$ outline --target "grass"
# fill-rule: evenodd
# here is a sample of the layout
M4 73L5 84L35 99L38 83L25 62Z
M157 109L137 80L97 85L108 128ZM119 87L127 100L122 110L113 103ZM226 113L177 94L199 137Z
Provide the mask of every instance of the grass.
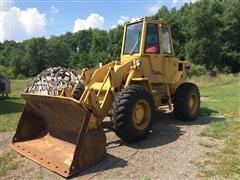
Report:
M209 148L214 148L215 150L206 154L209 160L199 163L202 165L199 166L201 177L207 177L235 179L239 179L240 177L240 111L240 76L229 76L221 75L215 78L200 77L196 77L190 80L194 82L199 85L202 99L201 106L200 114L204 116L210 116L219 117L225 120L224 121L214 122L210 123L207 127L200 132L200 136L210 137L212 139L220 139L224 141L223 145L218 145L212 146L213 144L206 141L200 141L199 145Z
M220 86L224 85L229 84L240 81L240 75L235 75L231 74L229 75L221 74L220 74L216 76L218 77L210 77L206 75L204 76L195 77L191 77L191 78L187 80L195 83L201 88L205 87Z
M151 180L151 178L147 176L144 176L143 180Z
M200 133L201 136L210 137L217 139L222 139L227 136L228 136L231 131L232 127L233 126L231 125L236 123L228 120L221 122L214 122L210 124L207 128L203 129Z
M2 154L0 157L0 175L5 173L8 170L12 170L17 168L18 164L14 159L16 158L13 152L7 152L9 153Z
M211 177L216 176L226 178L235 179L239 179L240 177L240 138L239 140L240 134L240 123L239 119L234 119L230 120L226 120L226 122L222 123L222 122L218 124L216 122L213 126L211 125L205 129L202 135L210 137L224 140L224 144L223 147L219 147L216 152L211 152L207 153L208 158L209 156L210 161L206 162L204 166L201 166L201 175L204 177ZM211 169L205 167L209 167L210 165Z
M213 143L208 141L203 141L203 140L197 143L200 145L208 148L216 147L215 146L217 145Z
M217 115L222 117L229 118L239 117L240 113L240 104L239 106L240 99L240 95L239 91L240 87L240 81L235 81L237 82L232 82L231 84L219 85L208 87L200 88L201 92L201 97L205 97L209 98L208 100L204 101L201 102L201 106L206 108L210 108L214 110L215 111L212 115ZM203 111L202 110L202 115L205 115Z
M15 80L11 81L12 91L12 92L9 99L0 99L0 132L9 131L9 130L13 130L15 129L19 119L24 105L24 101L20 96L23 89L26 84L29 80L29 79L25 80Z

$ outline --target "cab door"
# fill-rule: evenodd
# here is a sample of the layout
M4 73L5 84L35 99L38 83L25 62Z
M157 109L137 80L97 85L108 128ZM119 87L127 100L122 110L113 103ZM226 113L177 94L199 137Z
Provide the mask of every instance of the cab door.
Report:
M161 30L162 50L163 58L162 60L163 72L166 76L165 77L166 82L171 81L172 76L173 76L176 71L178 65L177 60L175 57L174 50L173 52L172 40L170 30L168 26L164 25L162 25Z
M160 48L159 33L159 25L156 23L147 23L146 34L145 38L144 53L146 57L149 57L149 60L151 65L152 73L154 76L154 80L156 81L160 80L159 79L163 74L162 66L162 62L161 60L162 56L160 52Z

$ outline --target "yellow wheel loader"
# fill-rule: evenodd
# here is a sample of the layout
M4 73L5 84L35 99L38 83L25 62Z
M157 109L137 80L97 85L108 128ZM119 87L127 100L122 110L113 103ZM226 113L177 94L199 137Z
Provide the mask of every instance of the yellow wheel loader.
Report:
M121 56L120 61L113 61L97 69L92 74L87 68L83 69L80 75L81 79L71 91L65 88L57 95L45 95L23 92L22 97L26 100L26 104L20 119L16 132L10 145L14 150L53 171L65 177L76 174L100 161L104 155L106 150L106 137L102 127L103 120L106 116L110 116L114 130L117 136L127 142L134 142L144 139L149 133L153 120L158 118L154 115L160 106L167 105L169 109L174 111L176 118L186 122L197 118L200 106L200 94L197 86L191 83L185 82L187 69L184 61L178 60L175 56L172 44L172 40L169 26L160 20L151 20L144 19L131 23L125 24Z

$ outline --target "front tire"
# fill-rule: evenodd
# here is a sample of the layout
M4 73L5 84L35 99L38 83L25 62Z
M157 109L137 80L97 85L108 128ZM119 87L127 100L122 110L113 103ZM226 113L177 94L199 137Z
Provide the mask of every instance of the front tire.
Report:
M145 138L149 133L152 125L154 110L154 103L153 98L149 91L146 90L143 86L137 85L131 85L121 91L115 98L112 108L111 119L113 123L114 130L117 136L127 142L136 142L141 140Z
M173 100L174 107L174 111L176 118L182 121L191 121L197 118L198 116L199 111L200 107L200 95L198 87L194 84L193 83L185 82L186 83L182 83L177 89L174 96L174 102Z

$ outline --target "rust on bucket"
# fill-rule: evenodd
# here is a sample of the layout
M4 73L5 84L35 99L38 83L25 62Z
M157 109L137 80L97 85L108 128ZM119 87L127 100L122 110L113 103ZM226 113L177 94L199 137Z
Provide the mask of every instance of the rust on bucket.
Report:
M85 106L72 98L64 97L49 96L29 94L22 94L23 98L27 101L20 119L17 129L10 146L12 148L21 154L49 169L65 177L71 176L88 167L95 164L100 161L105 152L106 140L105 134L101 128L89 129L89 120L92 113Z

